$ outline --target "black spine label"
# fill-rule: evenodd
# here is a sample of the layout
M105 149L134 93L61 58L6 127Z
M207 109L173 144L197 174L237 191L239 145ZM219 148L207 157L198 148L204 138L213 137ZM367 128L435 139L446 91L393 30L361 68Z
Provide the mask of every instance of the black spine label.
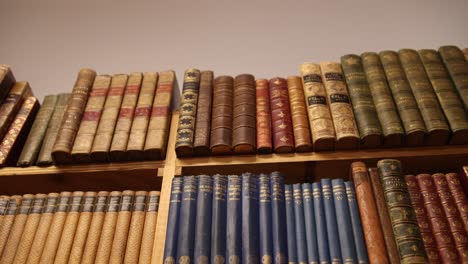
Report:
M308 102L308 106L320 104L322 105L326 105L327 104L326 99L326 97L322 96L310 96L307 98Z
M334 94L330 95L330 102L333 103L345 103L349 104L350 102L349 97L347 95L339 94Z
M311 74L303 76L304 83L314 82L321 83L323 82L321 76L317 74Z

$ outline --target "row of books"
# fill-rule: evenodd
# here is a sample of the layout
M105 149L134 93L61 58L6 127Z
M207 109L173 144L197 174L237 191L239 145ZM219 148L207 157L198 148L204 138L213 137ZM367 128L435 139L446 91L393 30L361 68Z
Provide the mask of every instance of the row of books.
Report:
M0 263L94 263L151 263L152 254L159 202L160 191L127 191L122 191L80 192L82 191L42 194L31 194L7 196L0 196Z
M303 63L300 68L300 76L291 76L287 78L257 79L251 74L242 74L235 77L227 76L214 77L212 71L202 71L192 68L186 71L184 77L176 144L177 157L238 154L307 152L327 150L427 145L468 144L468 93L466 87L468 80L468 64L461 49L454 46L442 46L439 51L428 49L419 50L403 49L398 51L366 52L360 55L350 54L341 57L341 62Z

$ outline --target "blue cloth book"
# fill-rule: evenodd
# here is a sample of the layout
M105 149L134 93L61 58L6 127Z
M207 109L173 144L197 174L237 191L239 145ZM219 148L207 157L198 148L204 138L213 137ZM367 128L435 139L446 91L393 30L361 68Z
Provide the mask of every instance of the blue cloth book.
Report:
M213 196L212 215L211 238L211 263L226 263L225 259L226 247L226 224L227 210L226 206L227 190L227 177L224 175L214 175L213 178Z
M312 187L310 183L304 183L302 186L302 195L304 212L305 232L307 249L308 263L319 263L319 257L317 241L316 223L315 219L314 208L314 203L312 193Z
M288 256L288 263L292 264L293 263L297 263L297 258L296 235L296 231L294 205L293 193L293 189L292 185L285 185L285 192L286 214L286 222L287 234Z
M356 200L356 195L354 185L352 182L345 182L346 194L348 201L350 213L355 245L356 247L356 251L358 263L369 263L367 251L364 237L362 227L358 204Z
M250 173L243 173L242 176L242 263L249 264L255 264L259 263L259 242L260 238L259 223L259 206L258 177Z
M284 264L288 263L288 257L287 253L288 247L287 242L286 221L286 215L284 195L284 179L280 172L273 172L270 176L270 183L272 202L272 226L273 248L273 263L278 264Z
M241 201L242 191L242 181L240 176L236 175L229 175L228 178L227 202L226 245L226 253L227 263L241 263L242 259L242 205Z
M182 177L175 177L172 181L169 210L168 213L168 222L166 232L165 246L164 253L164 263L174 263L176 262L178 230L179 226L178 224L179 220L179 214L181 201L182 197L183 179Z
M305 225L304 218L304 208L302 191L301 184L293 184L293 193L294 209L295 219L296 237L297 259L298 263L308 263L308 258L307 245Z
M194 250L195 227L197 204L198 182L198 176L184 176L183 179L184 179L182 195L182 199L180 207L179 229L177 243L177 263L189 263L193 262Z
M325 216L321 183L317 182L312 184L312 191L314 206L314 210L316 226L317 236L317 245L319 256L320 263L330 263L330 255L328 241L327 228L327 224Z
M260 263L273 263L273 241L272 230L271 199L270 182L270 178L268 174L260 174L258 179L259 185L259 224L260 234L259 255L261 259Z
M332 188L330 179L322 179L321 182L324 208L326 223L329 248L330 256L330 260L332 263L336 262L341 263L342 261L340 245L335 208L333 197Z
M198 183L198 190L197 201L195 233L194 258L193 262L196 264L203 264L209 262L210 256L211 242L210 244L211 236L212 206L213 186L212 177L207 175L200 175Z

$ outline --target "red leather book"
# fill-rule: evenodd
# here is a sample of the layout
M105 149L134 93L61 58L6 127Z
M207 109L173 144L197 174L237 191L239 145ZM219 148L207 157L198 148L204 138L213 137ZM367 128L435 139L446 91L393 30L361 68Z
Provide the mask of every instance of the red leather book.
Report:
M467 233L468 231L468 199L466 195L463 190L463 188L460 181L459 175L455 173L449 173L445 175L446 179L451 193L460 214L460 216L464 225L464 228Z
M274 152L281 153L289 153L294 151L294 140L289 100L287 83L286 79L277 77L269 80L270 107L272 122L272 126L273 142Z

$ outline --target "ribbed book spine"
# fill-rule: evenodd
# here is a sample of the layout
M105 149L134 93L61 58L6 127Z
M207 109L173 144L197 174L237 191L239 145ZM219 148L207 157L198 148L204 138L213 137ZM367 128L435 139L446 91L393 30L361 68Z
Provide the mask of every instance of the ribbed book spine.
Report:
M352 103L354 113L357 123L361 140L361 146L365 148L371 148L379 146L381 144L382 132L376 109L364 70L361 58L358 55L350 54L341 57L341 63Z
M353 238L353 231L351 219L350 214L350 210L347 197L344 183L343 179L335 179L331 181L333 196L334 210L335 210L338 235L341 252L342 260L343 263L353 263L357 262L357 257L355 249L356 248L354 239ZM329 242L332 241L329 236Z
M272 225L273 247L273 264L281 264L288 263L288 252L286 224L286 209L284 192L285 190L284 183L284 179L280 172L272 172L270 175L270 182L272 205Z
M117 231L114 236L111 249L109 260L110 263L123 263L125 251L131 218L135 192L130 190L122 191L122 201L120 206L117 220L115 229Z
M97 196L97 192L85 192L83 199L83 205L82 209L80 213L79 220L77 224L76 231L71 249L70 255L68 261L69 264L77 264L81 263L83 256L84 249L88 233L92 219L93 213L95 206Z
M216 98L213 101L211 126L210 145L211 153L214 155L223 155L231 153L232 149L233 115L233 95L234 79L230 76L220 76L214 79L214 83L213 98Z
M7 94L16 81L16 80L13 74L9 65L1 64L0 65L0 102L4 101Z
M254 264L260 262L259 253L259 243L260 239L259 222L259 206L258 177L250 173L242 173L242 199L241 197L242 208L242 263Z
M165 247L164 252L164 262L169 263L176 263L176 259L178 246L178 238L180 215L180 210L182 198L182 194L184 182L183 178L179 177L175 177L172 182L169 212L168 213L168 223L166 231Z
M180 215L178 232L177 247L177 259L176 257L178 263L189 263L193 262L194 251L195 229L194 225L196 218L197 201L198 193L198 176L184 176L184 182L182 194L182 199L180 207Z
M315 220L317 233L317 245L319 257L319 263L330 263L330 255L329 244L327 234L327 223L326 221L324 205L322 191L322 187L320 182L316 182L311 184L313 199Z
M99 264L109 263L112 245L115 234L118 217L122 200L122 192L118 191L114 191L110 193L108 205L106 211L103 222L95 259L95 263L101 263Z
M343 184L345 184L347 200L349 207L352 227L354 238L354 242L356 247L357 263L369 263L368 254L364 237L363 230L361 222L361 218L359 214L359 210L358 205L356 199L356 193L352 182L347 181Z
M317 233L315 217L312 187L311 183L303 183L302 186L302 195L304 211L304 221L306 241L307 253L308 259L308 263L312 264L316 264L320 263L319 258L317 238Z
M126 247L124 257L123 263L129 264L134 263L138 263L140 252L140 247L141 245L144 226L145 216L145 211L147 199L148 192L144 191L135 191L135 201L132 207L132 212L131 219Z
M226 226L227 208L226 204L227 190L227 177L223 175L213 175L213 201L212 210L211 233L211 254L210 263L225 263L226 241Z
M22 197L18 195L15 195L10 197L8 204L8 208L7 208L3 219L0 226L0 256L1 256L7 243L10 232L15 220L15 218L18 212L18 210L21 204L21 199Z
M310 263L308 258L307 241L306 236L304 212L303 194L302 193L301 184L293 184L293 193L294 209L295 223L295 227L297 254L297 259L298 263L303 264Z
M468 201L467 194L464 193L463 187L460 181L459 175L455 173L449 173L445 175L449 189L453 198L463 223L465 231L468 233Z
M9 196L2 195L1 197L0 195L0 226L1 226L2 221L4 217L6 210L8 207Z
M296 228L294 206L293 190L292 185L285 185L284 195L285 197L286 219L287 240L288 256L288 263L293 264L298 263L297 248L296 239Z
M339 235L335 206L332 187L330 179L322 179L321 183L323 198L324 211L326 222L326 228L328 240L330 256L330 260L333 264L335 262L342 263L341 240L342 240Z
M260 154L267 154L271 153L273 148L272 144L271 131L271 121L270 102L269 93L268 80L264 79L257 79L256 82L256 125L257 153Z
M96 256L98 246L106 211L109 203L109 192L102 191L97 194L96 204L93 211L93 216L90 225L82 257L82 264L90 264L94 263Z
M157 219L159 207L160 193L159 191L150 191L148 194L148 204L146 210L142 241L141 243L140 252L139 263L150 263L152 258L153 249L155 232L157 223ZM173 202L180 202L180 191L178 194L178 201Z
M265 263L273 263L273 259L272 222L272 214L271 210L272 202L271 198L270 179L268 174L261 173L258 178L259 200L259 229L260 233L259 252L259 259Z
M229 175L228 178L227 203L226 233L226 263L241 263L242 259L242 203L241 199L242 193L242 180L240 176L236 175Z
M330 150L334 148L335 139L336 139L334 127L329 105L327 101L327 95L321 74L320 65L312 63L303 63L300 68L302 79L306 105L308 110L308 115L313 144L315 151Z
M233 131L232 136L233 152L240 154L250 154L256 152L256 88L255 77L250 74L242 74L235 77L234 82L233 113Z
M32 96L32 91L28 82L16 82L8 93L6 97L1 103L0 108L0 138L3 138L8 131L8 129L12 122L15 116L18 112L22 105L24 101L27 97Z
M454 46L442 46L438 50L446 68L447 69L459 95L463 103L465 111L468 112L468 63L467 59L468 49L464 49L465 55L463 53L458 47Z
M359 132L356 123L344 76L340 64L335 62L321 62L320 65L325 87L327 94L327 100L330 106L330 111L332 116L336 134L336 140L335 149L356 149L359 144Z
M294 142L295 148L297 152L308 152L312 151L313 147L311 139L311 133L309 127L306 103L305 99L304 90L302 86L302 81L301 77L297 76L291 76L287 78L289 97L289 101L291 109L292 125L293 123Z
M194 251L194 257L193 262L199 264L209 263L211 245L210 241L211 237L212 217L213 189L213 181L211 176L205 175L199 175L197 207L196 211Z
M289 104L289 98L286 79L277 77L269 80L269 85L270 106L272 122L272 133L274 152L279 153L289 153L294 151L294 138L291 115L291 112Z
M210 153L210 141L211 119L212 100L213 92L213 71L202 71L200 75L200 88L197 109L197 113L195 125L194 144L194 154L197 156L208 156Z
M422 145L424 142L424 138L427 130L420 112L415 98L411 89L407 78L402 66L397 52L391 51L381 51L379 54L388 82L389 86L405 131L407 145Z

